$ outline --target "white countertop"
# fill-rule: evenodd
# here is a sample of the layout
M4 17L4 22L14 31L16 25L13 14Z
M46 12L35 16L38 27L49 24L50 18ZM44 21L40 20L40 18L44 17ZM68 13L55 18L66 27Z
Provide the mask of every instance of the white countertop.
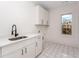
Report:
M28 36L28 38L21 39L19 40L11 41L8 39L12 37L0 38L0 47L1 47L14 43L21 41L28 39L29 39L38 35L41 35L39 34L34 34L30 35L25 35L23 36Z

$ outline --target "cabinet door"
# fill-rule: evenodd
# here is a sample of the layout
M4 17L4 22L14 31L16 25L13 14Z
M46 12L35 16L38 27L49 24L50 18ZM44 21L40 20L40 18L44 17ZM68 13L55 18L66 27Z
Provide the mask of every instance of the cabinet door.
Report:
M35 57L35 42L29 45L24 48L25 50L25 52L24 57L28 58L32 58Z
M12 52L7 54L1 57L6 58L31 58L35 57L35 44L36 46L35 42L31 44L22 48Z
M42 24L42 25L47 23L48 18L47 20L48 17L47 15L48 15L46 10L40 6L37 6L36 11L36 21L37 19L36 24Z
M36 57L42 50L42 37L40 36L38 36L36 42Z
M40 8L39 12L40 10L39 15L39 19L42 25L43 23L44 25L44 20L45 16L44 13L45 11L41 6Z
M44 25L48 25L48 13L45 9L44 14L43 18L44 16Z
M2 56L4 58L22 58L23 56L23 50L22 49L18 49L18 50L12 52Z

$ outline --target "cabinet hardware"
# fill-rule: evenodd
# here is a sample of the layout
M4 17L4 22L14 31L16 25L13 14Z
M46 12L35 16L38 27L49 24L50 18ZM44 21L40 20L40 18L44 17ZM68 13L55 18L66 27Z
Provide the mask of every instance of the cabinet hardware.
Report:
M48 20L47 23L48 25Z
M43 18L42 20L42 25L43 23Z
M23 48L22 50L22 56L23 54Z
M36 45L37 47L37 43L36 41Z
M44 40L44 36L42 36L42 40Z
M27 48L25 48L25 53L27 53Z

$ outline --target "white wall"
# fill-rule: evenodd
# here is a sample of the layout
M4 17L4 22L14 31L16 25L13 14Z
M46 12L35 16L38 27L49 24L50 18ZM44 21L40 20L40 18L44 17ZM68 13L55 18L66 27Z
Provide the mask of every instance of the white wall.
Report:
M49 18L49 24L48 31L46 35L47 39L47 41L55 42L58 43L72 46L77 47L79 47L79 6L77 5L73 5L71 6L67 6L59 8L53 10L52 8L49 13L51 14L49 14L50 18L49 16L50 20ZM61 14L65 14L66 13L72 13L73 17L72 22L72 35L65 35L61 33Z
M35 17L35 5L34 5L30 2L21 2L23 1L19 2L21 1L17 2L19 1L13 2L15 1L9 2L8 1L6 2L7 1L1 2L0 0L0 37L2 37L11 35L11 31L13 23L14 24L16 24L17 28L19 34L21 35L24 34L22 35L30 33L36 33L36 29L37 30L35 26L35 20L36 22Z

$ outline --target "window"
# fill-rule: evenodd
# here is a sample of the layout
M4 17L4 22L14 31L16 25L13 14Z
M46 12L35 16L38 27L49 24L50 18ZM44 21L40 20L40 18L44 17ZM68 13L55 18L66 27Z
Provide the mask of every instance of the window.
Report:
M67 34L71 35L72 33L72 14L66 14L62 15L62 32L63 34Z

